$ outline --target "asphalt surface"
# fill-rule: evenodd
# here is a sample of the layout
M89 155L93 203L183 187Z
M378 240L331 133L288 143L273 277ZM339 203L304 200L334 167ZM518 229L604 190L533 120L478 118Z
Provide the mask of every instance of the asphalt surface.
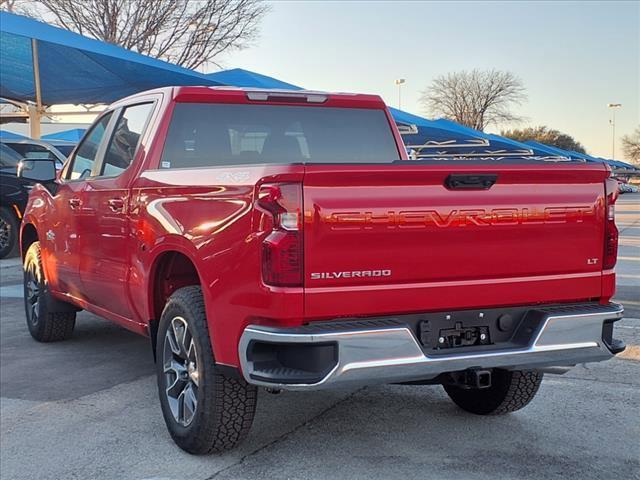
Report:
M618 201L617 218L621 232L617 298L626 308L626 318L617 324L616 334L630 345L624 356L604 363L579 365L563 376L547 375L535 400L522 411L502 417L477 417L457 409L438 386L383 386L324 392L271 394L260 392L257 417L247 442L227 454L196 457L184 453L173 444L164 426L157 398L153 364L148 341L82 311L72 340L55 344L38 344L30 338L24 321L20 265L17 259L0 260L0 478L5 479L251 479L397 478L478 479L513 478L640 479L640 265L640 194L626 194Z

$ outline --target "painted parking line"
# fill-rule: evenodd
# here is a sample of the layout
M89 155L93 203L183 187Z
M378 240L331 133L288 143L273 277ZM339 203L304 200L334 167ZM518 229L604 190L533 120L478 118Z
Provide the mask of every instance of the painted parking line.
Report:
M626 247L636 248L640 248L640 242L636 241L620 241L620 245Z
M4 259L0 260L0 269L9 268L13 267L20 266L22 265L22 261L19 257L16 257L12 258Z
M0 298L23 298L23 284L16 284L14 285L0 286Z
M636 279L640 279L640 275L625 274L617 273L616 274L616 278L623 278Z

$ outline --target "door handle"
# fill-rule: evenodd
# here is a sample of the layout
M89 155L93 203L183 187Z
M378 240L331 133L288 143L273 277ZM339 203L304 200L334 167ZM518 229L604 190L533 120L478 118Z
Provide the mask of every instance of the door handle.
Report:
M68 201L70 208L74 210L77 209L81 206L81 203L80 199L76 198L72 198L68 200Z
M110 209L114 212L119 212L123 210L124 208L124 200L120 198L113 198L108 200L108 204Z

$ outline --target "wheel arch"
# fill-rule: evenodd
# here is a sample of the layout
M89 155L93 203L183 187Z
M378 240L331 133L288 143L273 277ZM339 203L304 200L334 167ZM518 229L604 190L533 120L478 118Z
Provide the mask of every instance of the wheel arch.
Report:
M169 249L161 252L154 259L150 270L148 292L148 310L150 314L149 327L149 335L151 340L154 358L156 354L156 345L158 325L164 307L171 294L180 288L195 285L202 286L202 280L193 257L178 249Z
M39 237L37 229L35 225L32 222L28 221L23 223L20 232L20 250L21 258L24 260L26 253L31 245L35 242L39 241Z

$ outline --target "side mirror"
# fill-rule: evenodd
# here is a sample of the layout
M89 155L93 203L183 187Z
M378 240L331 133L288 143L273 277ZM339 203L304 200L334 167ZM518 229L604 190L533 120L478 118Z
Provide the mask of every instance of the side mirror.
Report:
M55 181L57 177L57 173L55 161L50 159L24 159L18 164L17 173L17 177L41 183L47 183Z

